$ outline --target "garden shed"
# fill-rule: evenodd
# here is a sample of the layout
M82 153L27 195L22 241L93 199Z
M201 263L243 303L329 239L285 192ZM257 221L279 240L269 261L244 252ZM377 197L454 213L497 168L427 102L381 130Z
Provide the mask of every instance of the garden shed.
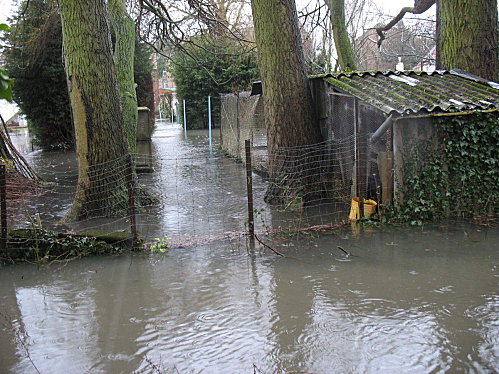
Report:
M463 128L467 121L473 121L478 113L485 114L497 127L499 108L499 84L456 70L448 71L422 72L410 71L360 72L322 75L309 78L322 133L329 145L330 158L334 163L334 177L341 180L337 185L347 186L349 196L373 197L387 204L394 201L400 204L404 201L404 183L407 179L407 161L409 156L424 145L427 153L434 149L441 148L442 134L440 129L442 121L458 118ZM255 137L262 165L262 150L266 145L262 98L264 94L261 82L255 82L251 92L238 95L231 94L222 97L222 143L228 152L241 155L241 146L232 146ZM491 141L497 143L497 135ZM425 163L425 155L420 162Z
M436 149L440 147L439 130L438 126L442 119L457 117L461 118L463 127L477 112L488 113L497 123L499 106L499 84L485 80L458 70L436 71L432 73L408 71L398 72L372 72L330 75L312 81L321 119L321 125L328 139L341 139L351 136L356 138L356 146L346 158L351 157L355 158L355 167L351 172L352 185L357 187L353 194L367 196L374 185L382 188L382 202L389 203L395 195L397 202L402 203L404 199L404 181L408 178L404 173L404 160L421 147Z

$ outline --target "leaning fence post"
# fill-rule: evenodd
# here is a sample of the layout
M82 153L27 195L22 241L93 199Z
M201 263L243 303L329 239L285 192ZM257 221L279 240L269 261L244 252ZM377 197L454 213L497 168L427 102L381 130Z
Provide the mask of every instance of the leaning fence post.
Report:
M0 164L0 216L1 214L0 223L0 251L6 253L7 249L7 216L6 193L6 168L4 164Z
M133 250L137 249L138 237L137 232L136 215L136 211L135 206L136 202L134 176L134 167L132 157L133 156L129 155L127 163L128 163L126 179L127 183L128 197L128 210L130 222L130 229L132 237L132 248Z
M252 180L252 176L251 155L250 140L245 140L246 169L247 183L247 190L248 212L248 223L249 233L251 237L254 237L254 212L253 203Z

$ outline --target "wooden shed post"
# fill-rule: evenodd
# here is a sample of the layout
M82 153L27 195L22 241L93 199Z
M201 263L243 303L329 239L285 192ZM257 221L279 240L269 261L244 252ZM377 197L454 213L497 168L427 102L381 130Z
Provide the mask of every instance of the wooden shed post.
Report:
M363 134L363 130L359 116L359 104L357 98L354 101L354 113L355 135L356 161L356 192L359 199L359 214L361 218L364 216L364 200L366 196L367 186L367 176L368 154L368 146L365 134Z

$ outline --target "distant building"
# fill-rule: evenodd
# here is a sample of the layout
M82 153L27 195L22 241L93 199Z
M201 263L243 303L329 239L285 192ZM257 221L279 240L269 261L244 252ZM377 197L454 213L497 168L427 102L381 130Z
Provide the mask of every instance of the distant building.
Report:
M8 127L23 127L27 126L26 120L23 114L21 114L19 107L14 103L10 103L4 100L0 100L0 114Z
M436 46L427 38L422 38L411 29L400 24L386 32L386 38L379 49L378 44L379 36L375 29L369 29L360 37L355 42L355 47L358 58L357 70L361 71L381 71L396 70L401 71L407 69L430 72L435 71Z
M422 71L430 73L436 70L436 46L434 46L428 54L416 65L411 69L417 71Z
M159 68L158 61L159 57L157 53L153 53L152 56L153 70L152 74L153 80L154 99L156 111L155 116L160 119L166 119L170 118L172 114L171 110L173 109L174 114L176 118L176 109L178 106L177 94L176 93L177 89L171 73L165 69Z

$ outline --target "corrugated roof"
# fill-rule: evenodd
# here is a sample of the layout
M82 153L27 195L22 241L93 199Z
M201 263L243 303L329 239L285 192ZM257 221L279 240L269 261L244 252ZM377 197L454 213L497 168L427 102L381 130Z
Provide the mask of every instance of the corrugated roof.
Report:
M396 112L401 115L408 114L425 113L456 110L463 111L476 110L499 109L499 84L485 80L458 70L450 71L436 71L432 73L408 71L367 72L344 73L336 75L329 75L322 77L336 89L341 92L350 94L388 114Z

